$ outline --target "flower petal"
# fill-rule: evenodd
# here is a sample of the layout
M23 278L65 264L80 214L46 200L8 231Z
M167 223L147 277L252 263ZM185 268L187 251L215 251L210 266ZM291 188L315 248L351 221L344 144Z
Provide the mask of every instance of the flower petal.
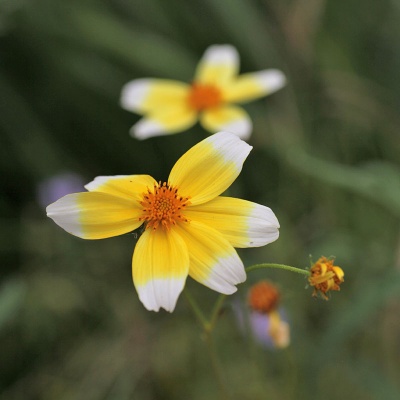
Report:
M197 120L197 112L189 107L188 104L183 103L172 106L164 106L159 110L153 112L140 120L131 128L130 132L131 136L141 140L151 137L165 135L182 131L194 125Z
M86 239L100 239L120 235L137 229L142 223L139 219L142 212L139 203L119 197L104 193L94 192L85 192L67 195L47 207L47 215L54 220L54 222L68 232L76 236Z
M190 221L190 223L177 225L177 230L186 243L189 252L190 264L189 275L198 282L218 292L225 294L232 294L237 290L236 285L246 280L246 275L243 264L232 245L218 232L214 229L197 221Z
M186 218L211 226L218 231L230 242L232 246L242 248L263 246L276 240L279 236L279 223L275 215L270 208L248 201L235 198L225 197L220 196L208 202L197 206L190 206L183 213Z
M161 107L169 106L172 104L179 104L184 102L188 94L189 89L189 85L181 82L170 80L144 78L131 81L123 86L120 101L122 107L129 111L134 111L141 114L154 111Z
M174 165L169 176L169 183L178 188L180 196L189 197L192 205L204 203L218 196L228 188L240 173L244 162L252 148L252 147L232 133L224 132L219 132L205 139L187 151Z
M270 69L253 73L243 74L238 77L232 84L224 88L223 97L226 102L244 102L252 100L271 94L280 89L286 84L286 77L281 71L274 69Z
M244 140L250 137L252 130L252 122L249 116L245 110L239 107L231 105L224 105L226 106L217 107L205 110L200 117L201 124L208 130L212 132L222 131L221 130L234 133L239 137Z
M344 279L344 272L341 268L337 266L333 266L332 268L335 273L337 278L341 281L343 282L344 281L343 277Z
M186 244L177 232L173 229L166 231L161 229L155 230L146 229L138 241L133 254L132 267L133 281L141 301L148 310L157 311L161 307L170 312L174 310L178 298L185 284L189 269L189 257Z
M196 83L209 84L214 84L218 86L224 85L231 80L238 74L239 68L239 56L237 51L232 45L212 45L205 52L197 67L194 80Z
M150 175L118 175L116 176L99 176L85 186L88 191L95 192L101 192L131 200L141 201L142 197L141 195L146 192L148 188L152 189L157 182Z

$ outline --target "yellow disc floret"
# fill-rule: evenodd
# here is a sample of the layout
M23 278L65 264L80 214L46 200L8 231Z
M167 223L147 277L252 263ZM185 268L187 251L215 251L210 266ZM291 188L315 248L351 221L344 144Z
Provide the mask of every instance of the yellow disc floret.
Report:
M161 227L163 229L169 230L172 225L176 225L177 221L189 222L182 214L182 211L190 204L189 197L183 197L179 196L177 188L170 185L166 182L160 183L154 185L153 190L148 189L146 193L143 193L143 198L140 202L143 208L143 213L139 220L146 222L146 227L155 230Z

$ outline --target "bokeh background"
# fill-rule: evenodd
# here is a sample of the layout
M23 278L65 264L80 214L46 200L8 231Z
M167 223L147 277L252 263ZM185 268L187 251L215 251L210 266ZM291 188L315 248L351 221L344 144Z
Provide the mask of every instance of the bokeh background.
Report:
M170 78L190 82L197 62L208 45L230 43L240 51L242 73L275 67L287 74L288 86L274 95L245 106L254 121L253 149L230 194L271 206L281 222L280 240L263 248L239 251L246 265L273 261L303 268L309 266L309 256L336 255L336 263L345 270L345 284L328 302L313 299L303 277L283 271L265 270L252 273L235 296L230 297L217 325L215 339L233 399L364 399L400 399L400 172L399 166L400 144L400 0L106 0L0 0L0 222L0 342L0 400L65 400L192 399L217 398L218 392L200 330L183 295L173 314L147 312L138 300L131 281L131 257L137 237L134 233L106 240L86 241L68 235L45 216L45 206L64 190L79 191L97 175L146 173L163 180L179 156L208 134L198 125L184 133L140 142L129 137L128 130L140 117L119 108L120 88L129 80L142 77ZM232 305L245 301L249 285L264 277L278 284L291 325L291 346L285 350L264 350L238 330ZM217 294L189 280L187 285L205 310L210 310Z

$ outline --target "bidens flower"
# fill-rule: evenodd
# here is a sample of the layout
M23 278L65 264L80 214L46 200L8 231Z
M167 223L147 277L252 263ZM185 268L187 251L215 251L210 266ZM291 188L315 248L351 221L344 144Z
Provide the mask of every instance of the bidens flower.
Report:
M325 294L332 290L335 291L340 291L340 284L344 282L344 274L343 270L339 267L334 265L334 259L327 259L326 257L322 257L310 268L310 277L308 278L310 285L314 287L313 296L316 297L319 293L323 299L328 300L328 296Z
M68 195L47 207L47 215L69 233L85 239L100 239L124 234L145 225L145 229L135 247L132 263L133 281L141 301L148 310L158 311L160 307L172 312L188 275L197 281L220 293L231 294L237 290L235 286L246 279L244 267L234 248L263 246L277 239L279 224L273 212L265 206L239 199L219 196L229 187L239 174L251 147L233 134L220 132L200 142L183 155L173 167L167 182L161 183L146 175L98 177L86 186L87 192Z
M196 70L194 79L192 84L169 80L147 78L134 80L128 83L123 87L121 97L121 104L123 108L145 116L131 128L131 135L138 139L145 139L150 137L174 133L185 130L195 124L198 119L205 129L213 133L224 130L234 133L243 139L249 138L252 130L252 123L249 116L242 108L231 104L250 101L272 93L283 87L285 83L285 75L277 69L270 69L238 76L239 68L239 56L237 51L232 45L213 45L206 50Z

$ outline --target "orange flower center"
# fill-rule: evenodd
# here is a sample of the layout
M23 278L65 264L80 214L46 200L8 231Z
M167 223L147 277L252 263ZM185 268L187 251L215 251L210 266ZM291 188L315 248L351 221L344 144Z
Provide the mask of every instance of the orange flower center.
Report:
M221 92L216 86L210 85L199 84L193 83L188 98L188 102L191 107L199 111L208 108L214 107L218 105L222 102L222 96Z
M267 281L261 281L251 287L248 297L248 303L250 308L261 313L269 313L277 307L280 298L280 294L277 288L272 284Z
M186 206L190 204L189 197L182 197L178 195L178 189L165 182L161 183L161 181L157 184L155 184L153 190L148 189L147 193L143 193L143 200L139 202L143 208L143 213L139 220L146 222L146 227L155 230L160 227L163 229L169 230L172 225L176 225L176 221L181 221L188 222L188 219L183 216L182 213Z

